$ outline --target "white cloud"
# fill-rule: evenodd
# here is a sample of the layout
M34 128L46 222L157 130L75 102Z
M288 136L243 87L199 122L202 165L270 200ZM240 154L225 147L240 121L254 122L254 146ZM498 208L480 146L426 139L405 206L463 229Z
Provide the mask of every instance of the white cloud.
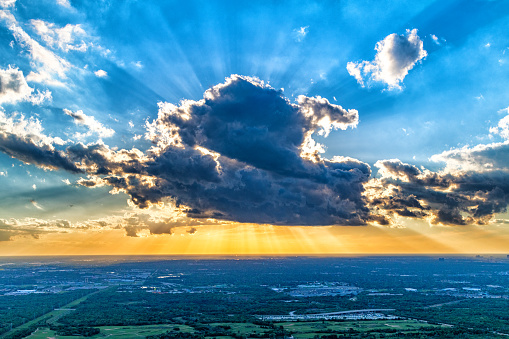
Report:
M101 69L99 70L94 72L94 74L98 77L102 78L103 77L107 77L108 73L107 75L107 72Z
M69 0L56 0L56 2L57 4L67 8L71 8L71 4L70 4Z
M47 90L40 92L38 89L37 92L29 97L28 101L35 105L40 105L45 101L51 101L52 99L52 95L51 91Z
M499 124L495 127L490 128L490 130L489 130L491 134L496 134L500 135L503 139L509 140L509 113L508 114L497 123ZM501 111L505 111L509 112L509 107Z
M51 100L52 98L51 92L47 90L43 92L37 91L37 93L33 94L34 89L28 85L22 72L17 68L13 68L9 66L7 69L0 69L0 104L7 103L15 103L19 101L28 101L35 105L39 105L46 100Z
M32 64L35 69L32 77L30 73L26 80L30 81L36 81L51 84L55 81L54 76L56 76L61 79L66 79L66 72L70 69L71 64L46 48L42 46L23 30L13 15L8 11L0 10L0 19L12 33L16 41L20 46L28 51ZM38 74L40 76L34 76Z
M135 67L135 68L142 69L144 67L141 61L136 61L138 62L131 62L131 65Z
M0 7L6 8L10 7L14 7L16 0L0 0Z
M43 83L48 85L61 87L65 87L64 83L58 80L53 78L49 73L42 70L38 73L34 72L33 71L28 74L26 78L27 81L32 82L39 83Z
M509 172L509 140L501 143L481 144L472 147L466 146L462 148L449 150L432 156L429 160L436 162L444 162L446 165L445 172L468 171L481 172L500 171Z
M28 100L34 89L29 87L22 73L18 68L14 68L10 67L6 69L0 69L0 104L5 103L15 103L24 100Z
M92 133L96 133L100 137L110 137L114 135L115 131L112 129L104 127L103 125L92 116L88 116L84 114L82 110L80 110L73 112L67 109L64 109L64 113L74 118L74 123L78 125L82 125L87 127L90 131L88 133L81 135L86 137L92 135Z
M46 22L41 20L31 20L31 23L35 30L35 31L48 46L54 49L57 48L65 52L72 50L85 52L90 44L84 41L89 37L88 36L84 29L79 25L74 25L68 24L64 27L58 28L55 24Z
M7 116L4 112L0 111L0 137L4 136L13 135L21 139L29 140L34 144L40 146L48 146L53 147L53 144L62 145L66 143L65 141L58 137L51 137L43 134L43 128L39 120L33 118L25 119L24 115L15 114L11 116Z
M386 84L389 90L396 89L401 89L401 84L404 78L417 62L427 56L427 52L423 48L423 43L417 34L417 29L407 30L406 35L399 35L395 33L389 35L385 38L377 43L375 49L377 53L373 61L350 62L347 65L347 69L350 75L355 77L358 82L364 87L366 81L380 82Z
M70 63L56 55L42 46L36 41L31 38L21 27L15 25L10 27L16 40L20 45L28 50L33 61L40 64L40 67L51 73L56 73L59 77L64 78L66 77L66 73L70 67Z
M305 38L308 33L308 30L309 26L303 26L305 27L301 27L298 29L294 29L293 32L294 37L296 41L300 42Z

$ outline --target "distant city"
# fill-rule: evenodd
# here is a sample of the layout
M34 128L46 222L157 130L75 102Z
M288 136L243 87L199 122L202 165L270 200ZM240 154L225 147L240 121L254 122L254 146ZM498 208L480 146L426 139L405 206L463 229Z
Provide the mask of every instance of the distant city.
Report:
M220 337L243 338L272 338L277 337L310 338L326 338L331 335L353 337L407 336L411 334L448 336L458 334L468 337L488 337L509 334L509 258L505 256L421 256L335 257L331 258L311 257L208 258L142 257L66 257L0 258L0 338L75 337L127 337L140 335L152 338L214 338ZM232 329L243 324L241 329Z

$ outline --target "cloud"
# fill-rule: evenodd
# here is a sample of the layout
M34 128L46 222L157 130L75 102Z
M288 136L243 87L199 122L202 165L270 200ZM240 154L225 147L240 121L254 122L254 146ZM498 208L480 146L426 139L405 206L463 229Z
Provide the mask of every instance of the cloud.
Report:
M56 3L61 6L68 8L71 8L71 4L70 4L69 0L56 0Z
M88 173L92 178L79 182L89 187L108 185L113 187L113 192L123 191L130 195L134 205L145 208L167 199L174 201L177 207L185 209L189 218L211 218L235 221L294 225L329 225L334 224L357 225L364 224L370 219L362 197L363 185L370 177L370 167L366 164L348 157L321 158L320 153L325 148L313 140L313 135L320 134L325 137L334 129L354 128L358 122L358 113L354 110L347 110L320 97L299 97L297 103L290 103L281 92L270 87L257 79L233 75L223 83L208 89L200 101L185 100L178 106L160 102L158 118L147 125L147 136L155 145L145 153L138 150L112 150L105 144L85 145L79 143L67 147L64 153L54 153L55 161L62 155L74 168ZM156 234L171 231L154 224L150 231Z
M22 115L17 115L7 116L4 112L0 111L0 150L10 156L28 164L33 164L48 169L64 169L73 172L80 172L76 165L65 156L63 152L56 149L54 145L62 145L66 143L60 138L48 136L43 133L43 129L39 120L33 118L27 119Z
M355 77L359 84L364 87L366 83L373 82L380 82L388 86L388 90L401 89L401 85L409 70L413 68L416 63L427 56L427 52L423 48L423 43L417 34L417 29L407 30L406 35L399 35L395 33L389 35L385 38L377 43L375 49L377 52L373 61L350 62L347 65L347 69L350 75Z
M74 123L78 125L82 125L88 128L89 132L82 135L78 135L84 137L92 135L92 133L96 133L100 138L105 138L112 137L115 132L113 129L104 127L100 122L95 119L95 117L84 114L82 110L80 110L73 112L67 109L63 109L64 113L69 116L70 116L74 119Z
M429 159L436 162L442 162L446 164L445 172L470 171L481 172L505 171L509 171L509 140L505 141L500 143L482 144L471 147L466 146L462 148L449 150L433 156Z
M490 130L489 130L491 134L497 134L501 136L503 138L507 140L509 139L509 114L508 114L499 121L497 126L495 127L490 128ZM501 111L505 111L509 112L509 108L507 108Z
M30 200L30 201L34 207L35 207L40 210L44 210L44 209L38 202L34 200Z
M194 227L193 227L186 231L188 234L193 235L197 233L197 229Z
M10 66L6 69L0 69L0 104L7 103L15 103L19 101L28 100L34 89L29 87L24 77L22 72L17 68L11 68Z
M44 82L50 85L54 83L61 84L59 80L55 79L55 76L61 79L65 79L67 71L71 68L71 64L46 48L42 46L27 33L23 29L18 23L14 16L9 11L3 10L0 13L0 20L4 22L7 27L12 33L16 41L20 46L28 51L29 56L37 70L36 72L31 72L27 77L27 81L37 81Z
M50 233L61 232L65 225L71 225L67 220L45 220L33 218L16 219L12 218L13 219L0 219L0 241L12 241L18 238L28 238L39 239L40 235Z
M380 178L371 180L366 186L366 196L371 210L382 218L388 223L392 223L394 215L422 219L426 219L433 224L451 225L484 224L490 223L496 214L506 212L509 201L509 172L506 167L502 169L496 168L480 171L467 165L453 170L434 172L418 168L412 165L404 163L396 159L379 161L374 165L379 168ZM482 151L467 149L456 150L452 153L443 153L439 159L445 159L449 156L453 156L455 163L459 153L464 153L462 157L470 160L468 153L474 153L485 158L504 158L504 154L495 155L489 147L485 147L485 153L481 155Z
M0 7L6 8L10 7L14 7L14 6L16 2L16 0L0 0Z
M30 20L31 24L35 31L48 46L54 49L59 49L65 52L72 50L82 52L86 51L90 44L87 42L88 36L84 29L79 24L77 25L67 24L66 26L59 28L55 24L46 22L42 20Z
M28 35L22 28L14 24L9 27L18 43L23 47L27 49L33 61L39 65L39 68L48 73L53 73L62 78L66 78L66 73L71 67L70 63L50 51L42 46Z
M308 34L308 30L309 26L303 26L305 27L301 27L298 29L294 29L293 32L294 38L297 42L301 42L306 36Z
M94 72L95 75L100 78L103 78L108 76L108 73L105 71L101 69L99 70Z

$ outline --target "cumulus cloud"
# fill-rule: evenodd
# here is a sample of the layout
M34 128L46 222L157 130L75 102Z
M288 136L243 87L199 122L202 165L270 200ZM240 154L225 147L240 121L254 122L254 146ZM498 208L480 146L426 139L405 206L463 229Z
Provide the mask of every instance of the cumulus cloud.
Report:
M29 164L34 164L47 169L65 169L72 172L80 172L80 170L65 156L63 152L56 149L54 145L62 145L66 143L60 138L48 136L43 133L43 128L38 119L31 118L27 119L22 115L13 115L9 116L0 110L0 150L10 156Z
M495 127L490 128L490 130L489 130L491 134L497 134L501 136L503 138L507 140L509 139L509 115L508 114L499 121L497 126ZM507 108L502 111L506 111L509 113L509 109L509 108Z
M18 68L9 67L6 69L0 69L0 104L6 103L13 104L20 101L28 101L35 105L39 105L46 101L50 101L52 98L51 92L47 90L43 92L37 91L35 94L33 88L29 87L23 74Z
M27 238L39 239L40 235L57 232L61 232L65 225L71 225L67 220L45 220L33 218L16 219L12 218L10 219L0 219L0 241L11 241L22 237Z
M404 163L397 159L378 161L375 165L378 169L378 176L372 179L370 166L351 157L339 156L328 159L321 156L325 147L313 139L318 135L326 138L333 130L353 128L358 124L358 112L331 103L324 98L300 96L294 104L279 91L254 78L232 75L223 83L208 89L200 101L184 100L179 105L159 103L158 118L148 123L145 137L154 144L146 151L111 148L102 142L85 145L81 143L70 144L65 150L54 149L54 140L42 134L38 120L14 119L0 115L6 123L0 125L0 150L25 162L51 169L61 169L86 174L76 183L88 187L111 186L111 193L126 192L130 197L130 204L137 212L118 221L118 226L124 229L127 236L171 235L178 226L194 227L213 220L284 225L363 225L369 223L388 225L397 223L399 217L423 219L433 224L450 225L485 224L492 222L496 214L505 212L509 201L509 141L451 150L433 156L430 160L446 163L444 170L435 172ZM184 216L153 215L154 208L169 202ZM86 119L83 113L67 111L76 119Z
M33 88L29 87L22 73L19 69L10 67L6 69L0 69L0 104L7 103L14 103L18 101L27 100L33 92Z
M94 73L97 77L102 78L107 77L108 73L107 75L107 72L101 69L99 70L94 72Z
M65 149L65 159L92 177L79 183L87 186L108 185L113 187L113 191L123 191L130 195L134 205L143 208L160 202L165 199L172 199L178 207L184 208L189 218L212 218L235 221L295 225L365 224L370 217L362 199L363 183L369 179L370 169L368 165L357 160L345 157L327 159L320 157L322 147L315 141L312 153L309 145L314 133L326 136L334 129L354 128L358 122L358 113L330 103L324 98L299 97L297 103L290 103L281 92L256 79L234 75L224 82L206 91L202 100L181 102L179 106L161 102L157 119L147 125L147 136L155 145L145 153L135 150L113 150L103 144L90 145L76 144ZM154 225L149 231L154 234L171 232L166 228Z
M509 201L509 173L507 167L478 171L468 165L454 170L435 172L419 168L396 159L379 161L374 165L379 168L380 178L372 179L366 186L366 196L371 209L374 214L378 214L386 224L392 223L393 216L399 216L426 219L433 224L451 225L486 224L492 221L496 213L506 212ZM464 153L463 158L471 160L467 153L477 153L475 156L489 158L497 157L504 158L503 154L494 156L488 146L483 156L479 150L463 149L447 154L442 154L440 159L445 159L451 155L456 163L459 153Z
M90 43L86 42L88 36L84 29L79 24L77 25L68 24L63 27L57 27L55 24L46 22L42 20L31 20L31 24L35 31L49 47L55 49L57 48L65 52L72 50L76 51L85 52L89 46Z
M388 86L388 90L401 89L401 84L408 73L415 65L419 61L428 55L424 49L422 41L417 34L417 29L409 30L403 35L399 35L395 33L389 35L385 38L377 43L375 49L377 52L373 61L350 62L347 65L347 69L350 75L355 77L359 84L364 87L366 83L373 82L380 82Z
M74 123L78 125L82 125L89 129L89 132L78 136L86 137L92 135L92 133L96 133L100 138L107 138L113 136L115 132L113 129L104 127L100 122L95 119L95 117L84 114L82 110L79 110L75 112L67 109L63 109L64 113L74 119Z
M432 161L445 163L446 165L445 172L468 171L482 172L503 171L509 171L509 140L500 143L482 144L471 147L466 146L459 149L454 149L440 153L431 157Z

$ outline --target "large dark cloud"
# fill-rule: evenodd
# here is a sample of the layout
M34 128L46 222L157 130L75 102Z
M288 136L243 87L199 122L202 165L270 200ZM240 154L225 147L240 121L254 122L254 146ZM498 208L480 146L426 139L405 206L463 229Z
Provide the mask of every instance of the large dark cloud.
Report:
M43 145L35 143L29 138L9 133L4 133L0 129L0 150L10 156L18 159L26 163L34 164L44 168L53 169L64 169L75 173L82 172L76 166L63 152L56 150L53 146L45 144Z
M505 212L509 201L509 173L506 167L509 142L453 150L434 156L433 160L446 162L445 171L431 172L397 160L385 160L377 162L379 177L372 179L370 166L358 160L339 156L328 159L321 157L324 147L312 138L318 134L326 137L333 129L344 129L358 125L358 113L330 103L325 98L300 96L294 104L284 97L283 93L253 78L233 76L222 83L206 91L202 100L181 102L178 106L160 102L158 118L147 124L147 136L154 144L148 151L114 149L102 143L84 145L78 142L58 151L51 143L51 138L27 130L19 131L12 119L3 117L11 127L0 129L0 150L25 162L52 169L58 168L88 174L77 183L89 187L107 185L113 187L113 192L122 191L130 195L132 203L142 209L169 200L191 218L201 219L208 218L244 222L284 225L363 225L370 222L386 225L393 223L396 216L425 219L432 223L449 225L486 224L498 213ZM144 228L152 234L171 234L175 224L170 220L136 220L125 226L126 234L133 237Z
M484 154L480 149L465 149L461 151L445 152L440 159L445 160L450 155L455 167L459 166L458 159L465 158L466 169L457 168L453 171L433 172L419 169L413 165L405 164L398 160L388 160L380 161L375 164L381 174L381 179L374 180L372 184L373 190L368 198L371 208L386 216L397 215L418 218L428 218L431 223L449 225L486 224L491 221L496 213L506 212L509 201L509 174L506 169L489 166L489 170L475 171L471 168L471 159L467 154L472 153L481 158L491 158L494 163L504 160L496 158L505 156L507 145L498 143L498 146L486 145ZM493 152L495 148L499 148L500 152L496 157Z
M276 90L255 79L233 75L224 83L207 90L201 101L184 101L178 106L161 102L158 118L147 126L147 135L156 145L145 153L135 150L113 150L103 144L90 145L74 144L66 149L65 162L59 167L73 171L76 167L92 176L79 182L86 186L110 185L129 194L135 204L142 208L169 198L178 206L187 208L188 216L198 218L216 218L233 221L293 225L365 224L370 217L362 196L363 184L370 178L370 166L351 158L336 157L330 160L319 157L324 147L311 139L314 134L328 135L331 130L355 127L358 122L358 113L330 103L325 98L300 96L295 104L289 102L283 95L282 91ZM46 163L56 167L61 154L56 151L46 157ZM170 229L155 226L149 229L154 233L171 233ZM34 152L28 152L32 158Z

